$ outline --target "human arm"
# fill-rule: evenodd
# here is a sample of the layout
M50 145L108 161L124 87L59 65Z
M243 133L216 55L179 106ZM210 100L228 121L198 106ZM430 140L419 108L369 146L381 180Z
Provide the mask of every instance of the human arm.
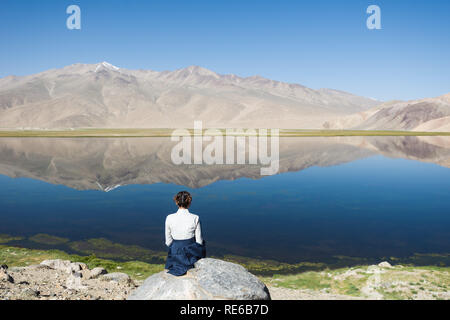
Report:
M203 241L201 227L200 219L198 217L196 220L196 225L195 234L196 242L201 245L203 245Z
M171 235L170 225L167 216L165 223L165 242L168 247L172 244L173 240L172 233Z

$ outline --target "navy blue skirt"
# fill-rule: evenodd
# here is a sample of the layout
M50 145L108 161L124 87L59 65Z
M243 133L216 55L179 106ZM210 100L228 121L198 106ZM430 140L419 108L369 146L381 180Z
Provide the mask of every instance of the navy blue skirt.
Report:
M194 264L199 260L206 257L206 248L204 242L202 246L195 241L195 237L187 240L173 240L173 241L169 248L168 255L165 267L170 274L177 276L181 276L185 274L189 269L194 268Z

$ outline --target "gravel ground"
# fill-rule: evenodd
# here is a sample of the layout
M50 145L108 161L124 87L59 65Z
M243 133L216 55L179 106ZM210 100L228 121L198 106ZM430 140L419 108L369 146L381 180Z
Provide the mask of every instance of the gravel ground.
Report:
M27 267L13 268L0 268L0 300L109 300L124 300L128 295L136 286L128 275L116 273L114 274L98 274L97 270L89 270L82 263L79 271L75 271L68 269L55 269L45 265L35 265Z
M300 290L268 286L269 291L271 295L272 300L353 300L362 299L356 297L345 295L340 295L332 294L320 291L306 290Z

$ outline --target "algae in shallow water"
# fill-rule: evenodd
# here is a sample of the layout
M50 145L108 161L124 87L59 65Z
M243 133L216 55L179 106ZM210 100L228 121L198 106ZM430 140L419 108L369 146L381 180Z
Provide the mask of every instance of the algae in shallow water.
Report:
M126 260L138 260L153 263L164 263L167 254L164 252L158 252L135 245L127 245L116 243L104 238L98 238L96 239L91 239L83 241L78 241L69 243L69 247L73 250L87 255L94 254L99 257Z
M7 234L0 234L0 244L8 243L14 241L19 241L23 239L23 237L19 237L11 236Z
M56 245L65 243L69 242L69 239L61 237L40 233L42 234L37 234L31 237L29 237L29 240L38 243L50 245Z

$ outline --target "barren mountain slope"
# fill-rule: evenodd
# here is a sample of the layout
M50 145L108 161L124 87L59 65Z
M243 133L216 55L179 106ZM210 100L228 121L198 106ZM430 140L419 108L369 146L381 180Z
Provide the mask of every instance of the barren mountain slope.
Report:
M105 62L97 64L76 64L60 69L49 70L38 74L22 77L9 76L0 80L0 128L77 128L81 127L158 128L192 127L194 120L202 120L205 127L268 127L291 128L320 128L324 120L366 110L380 103L377 101L330 89L313 90L300 85L274 81L257 76L244 78L233 75L220 75L212 71L195 66L173 71L128 70L119 68Z
M439 97L403 102L394 101L386 103L368 110L355 114L323 123L323 127L331 129L353 129L376 130L404 130L427 131L449 131L450 127L450 93Z

